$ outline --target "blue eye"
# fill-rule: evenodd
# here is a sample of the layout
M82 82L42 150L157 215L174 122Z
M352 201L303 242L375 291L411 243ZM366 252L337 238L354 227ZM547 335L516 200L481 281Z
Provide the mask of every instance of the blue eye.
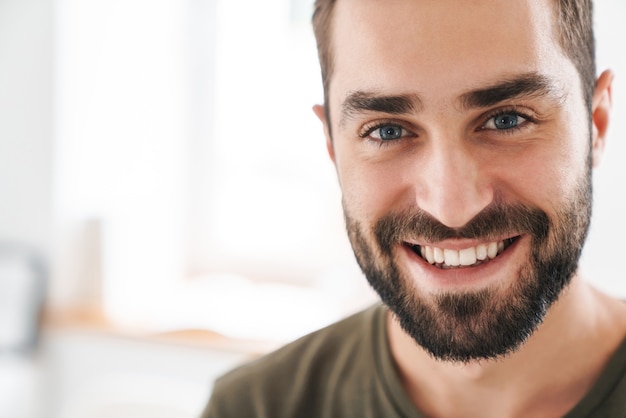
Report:
M381 126L374 130L371 134L372 137L385 141L397 140L403 137L405 133L404 128L398 125L392 124L387 124Z
M484 126L485 129L506 130L516 128L527 120L523 117L516 113L501 113L490 118Z

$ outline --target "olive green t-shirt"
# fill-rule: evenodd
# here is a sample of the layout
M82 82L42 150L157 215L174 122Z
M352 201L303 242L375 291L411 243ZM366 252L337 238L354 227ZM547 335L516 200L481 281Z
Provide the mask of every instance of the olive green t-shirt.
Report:
M386 337L386 308L379 304L300 339L256 361L233 370L216 381L212 396L201 418L357 418L397 418L424 418L411 402L401 383L393 362ZM626 341L619 348L593 387L580 403L567 414L568 417L626 418Z

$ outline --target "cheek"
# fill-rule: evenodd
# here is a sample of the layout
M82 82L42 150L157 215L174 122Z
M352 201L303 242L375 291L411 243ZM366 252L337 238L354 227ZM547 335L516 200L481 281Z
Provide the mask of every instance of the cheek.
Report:
M582 102L581 100L576 104L572 104L572 108L568 111L563 113L560 125L563 128L556 134L559 135L558 146L554 152L553 177L558 180L555 186L559 188L554 193L560 193L561 196L568 199L573 197L572 192L576 192L581 185L581 180L589 175L590 139L589 127L586 116L587 112Z
M540 147L534 150L530 150L512 158L504 160L506 163L493 168L500 174L494 174L493 178L497 178L500 182L495 188L504 191L504 197L526 201L534 206L551 211L565 200L570 199L580 186L581 178L587 175L587 148L573 143L570 138L555 142L553 147Z
M581 186L581 182L589 175L589 156L590 158L589 140L586 134L586 126L581 126L579 132L568 132L569 134L562 139L559 149L555 153L549 174L554 180L552 184L555 189L550 191L553 195L568 200L574 198L578 190Z
M400 166L387 164L365 164L354 161L338 161L338 174L340 179L345 207L353 217L364 220L370 220L374 221L394 210L400 210L402 205L409 201L410 189L410 183Z

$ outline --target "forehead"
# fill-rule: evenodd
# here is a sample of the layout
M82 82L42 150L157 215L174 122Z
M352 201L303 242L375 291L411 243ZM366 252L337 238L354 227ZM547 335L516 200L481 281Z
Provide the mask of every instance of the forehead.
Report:
M331 101L338 100L349 91L363 90L399 93L415 92L426 98L443 99L457 95L463 91L520 73L537 73L568 80L574 68L559 47L556 34L556 14L551 0L339 0L334 11L332 34L334 68L330 86ZM560 76L566 64L569 74Z

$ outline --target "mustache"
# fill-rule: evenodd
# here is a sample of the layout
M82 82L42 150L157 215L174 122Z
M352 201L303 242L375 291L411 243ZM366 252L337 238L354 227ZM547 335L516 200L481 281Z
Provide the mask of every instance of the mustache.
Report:
M373 231L379 243L383 250L388 250L396 243L410 239L417 240L421 239L427 242L436 242L448 239L480 239L491 241L510 235L519 235L523 233L529 233L539 242L547 238L551 223L547 214L540 209L520 204L505 204L494 202L484 209L462 227L452 228L445 225L425 211L418 207L401 212L394 212L386 215L377 221Z

